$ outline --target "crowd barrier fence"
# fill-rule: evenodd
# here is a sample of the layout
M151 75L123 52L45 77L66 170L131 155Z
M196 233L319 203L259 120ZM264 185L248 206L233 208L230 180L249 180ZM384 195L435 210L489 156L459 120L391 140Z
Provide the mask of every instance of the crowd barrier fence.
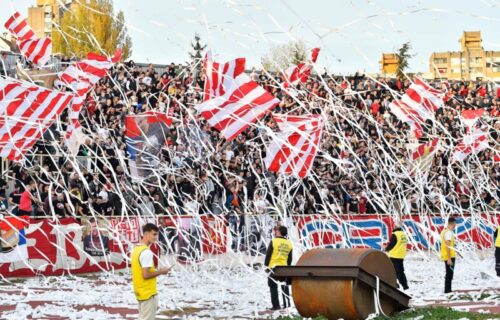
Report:
M128 267L130 249L141 240L141 226L151 221L161 226L160 242L152 250L159 255L167 255L182 263L194 263L229 253L243 254L261 262L276 225L280 223L289 228L289 237L299 252L316 247L336 248L367 247L381 250L394 229L394 219L388 215L361 215L329 216L316 214L312 215L295 215L278 222L277 217L269 215L227 216L172 216L113 218L69 217L56 220L49 217L8 217L0 219L0 228L4 236L11 228L18 237L13 248L2 248L0 255L0 274L5 277L73 274L116 270ZM483 250L493 247L493 234L500 222L500 213L487 213L479 215L466 215L458 218L456 231L458 250ZM417 249L437 252L440 244L440 233L445 225L445 219L439 215L422 216L408 215L400 218L409 237L409 250Z

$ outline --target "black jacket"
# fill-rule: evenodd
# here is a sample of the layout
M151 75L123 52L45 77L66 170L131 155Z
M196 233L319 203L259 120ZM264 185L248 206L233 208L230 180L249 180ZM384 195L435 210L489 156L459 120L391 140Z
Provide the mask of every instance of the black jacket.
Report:
M391 251L389 250L393 249L397 242L397 238L395 234L394 233L396 231L402 231L402 228L396 228L393 230L393 235L392 233L391 238L385 250L387 251Z

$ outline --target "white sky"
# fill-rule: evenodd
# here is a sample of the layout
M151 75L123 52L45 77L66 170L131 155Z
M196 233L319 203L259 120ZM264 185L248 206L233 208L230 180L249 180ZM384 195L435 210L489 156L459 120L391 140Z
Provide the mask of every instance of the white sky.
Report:
M481 30L483 35L483 45L486 50L500 50L500 0L444 0L440 1L420 0L308 0L203 0L115 0L115 9L124 11L127 25L134 44L132 57L136 62L177 63L186 61L194 33L198 32L213 51L221 56L221 60L242 56L246 57L248 67L259 64L260 57L265 54L272 43L282 43L295 39L303 39L309 47L321 46L322 50L318 60L319 67L327 67L331 72L352 73L359 70L376 73L379 69L378 62L382 53L395 51L402 43L410 41L415 55L410 64L411 71L428 71L428 59L432 51L460 50L458 40L464 30ZM28 6L34 4L36 0L2 0L0 4L0 21L5 21L14 9L26 15Z

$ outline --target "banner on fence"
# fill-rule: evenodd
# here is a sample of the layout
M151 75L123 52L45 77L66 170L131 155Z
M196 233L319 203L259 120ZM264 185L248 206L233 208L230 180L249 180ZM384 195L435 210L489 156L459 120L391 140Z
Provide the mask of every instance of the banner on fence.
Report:
M94 217L89 219L82 219L83 235L83 249L88 255L93 256L103 256L109 254L109 233L106 227L107 222L102 218L95 219Z
M29 224L29 217L24 216L22 217L9 217L0 219L0 263L7 263L19 261L22 261L28 258L27 243L26 244L25 230Z
M30 276L39 274L52 275L85 273L124 268L127 266L127 257L132 246L141 240L141 227L149 220L136 217L103 219L82 218L81 221L75 218L63 218L59 220L9 217L0 219L1 242L0 263L0 274L5 277ZM175 256L177 260L186 263L196 263L209 256L224 254L228 250L239 251L251 257L262 257L273 234L273 228L280 223L271 215L257 215L253 216L229 216L228 219L220 216L204 216L196 217L184 216L159 218L157 222L161 228L159 245L163 254ZM317 247L345 248L354 247L369 247L380 250L388 240L395 223L390 217L373 215L331 217L316 215L306 216L295 216L285 221L291 235L298 234L298 241L294 236L294 246L306 249ZM461 217L457 219L457 246L470 249L484 249L492 246L494 227L500 224L500 216L484 215L477 217ZM439 235L446 222L440 217L407 216L402 218L404 228L408 234L410 250L416 248L427 250L437 250L439 246ZM157 248L151 248L155 253L159 252Z
M354 216L328 217L320 215L310 215L306 216L295 216L294 220L297 227L301 246L308 248L318 247L337 248L372 248L380 250L389 239L394 227L394 221L391 217L372 215ZM494 229L492 226L500 225L500 216L483 215L479 217L457 217L457 225L456 234L461 246L468 246L472 249L481 249L491 247ZM433 249L437 250L440 244L439 235L445 224L444 218L433 216L424 217L418 216L406 216L401 219L403 227L409 236L409 249Z

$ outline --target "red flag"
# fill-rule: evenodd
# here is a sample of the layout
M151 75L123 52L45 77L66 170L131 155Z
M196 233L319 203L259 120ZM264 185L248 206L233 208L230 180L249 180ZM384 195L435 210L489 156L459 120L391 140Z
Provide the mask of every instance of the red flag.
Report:
M488 148L489 147L488 136L487 132L485 132L478 128L477 128L471 133L469 133L463 137L461 141L455 148L453 156L453 161L462 161L466 158L471 154L476 154Z
M444 93L441 91L433 88L422 80L417 78L400 100L394 100L389 106L392 113L400 120L409 124L416 138L422 137L422 125L425 121L434 119L434 113L444 105L443 99Z
M117 62L121 59L121 49L117 49L111 58L93 53L89 53L86 59L81 60L70 66L63 72L59 75L61 83L70 88L77 94L73 101L72 108L69 114L69 123L66 132L66 145L70 153L76 155L78 152L81 142L84 140L79 121L79 116L81 108L89 92L96 83L107 74L108 70Z
M304 83L308 80L311 73L311 68L313 63L315 63L318 57L321 48L313 48L309 53L306 62L298 64L299 65L289 67L284 73L284 77L285 81L283 86L286 88L296 85L300 83Z
M468 132L471 129L481 117L484 113L484 109L479 109L475 110L464 110L461 115L462 119L462 121L466 124Z
M439 143L439 138L434 138L434 139L425 143L419 145L412 153L412 158L410 174L412 176L419 172L425 174L428 172L433 162L434 156L437 151Z
M267 149L265 161L267 167L270 171L282 173L302 178L306 177L310 171L318 150L323 128L323 122L319 114L310 116L275 116L274 118L280 128L281 132L274 137L272 142Z
M0 78L0 109L5 111L0 117L0 156L16 161L20 160L27 151L31 149L36 142L55 120L71 102L75 95L69 93L52 90L9 78Z
M228 87L233 79L244 73L246 60L245 58L239 58L223 63L216 62L212 60L211 52L210 51L205 55L204 65L205 73L204 96L204 102L215 97L222 96L229 89Z
M8 20L5 24L6 29L10 31L14 36L18 38L18 45L21 52L26 58L35 64L42 66L46 64L49 60L52 49L52 40L46 37L42 38L37 37L26 21L18 12L15 12Z
M280 101L253 81L246 74L242 73L237 78L232 79L228 82L229 86L225 88L226 92L221 96L208 100L195 107L200 114L205 118L210 125L220 131L227 140L231 140L235 138L244 130L257 120L263 117L266 112L276 106Z

